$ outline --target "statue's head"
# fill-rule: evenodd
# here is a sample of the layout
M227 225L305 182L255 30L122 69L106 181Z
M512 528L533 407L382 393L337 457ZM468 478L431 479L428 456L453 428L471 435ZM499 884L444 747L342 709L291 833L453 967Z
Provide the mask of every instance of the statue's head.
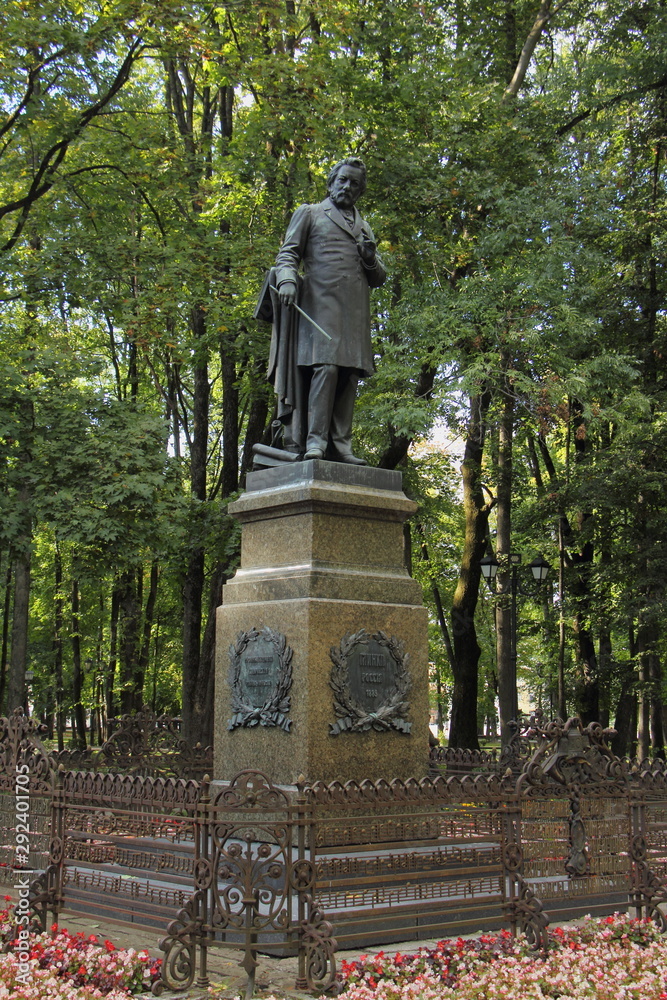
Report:
M327 187L330 191L333 182L340 171L344 167L352 167L361 171L362 177L362 188L360 194L364 193L366 189L366 177L367 175L365 163L359 157L348 157L334 164L330 171L327 180Z
M329 196L336 206L340 208L350 208L364 192L366 188L366 167L361 159L354 157L348 157L336 163L329 173L327 184Z

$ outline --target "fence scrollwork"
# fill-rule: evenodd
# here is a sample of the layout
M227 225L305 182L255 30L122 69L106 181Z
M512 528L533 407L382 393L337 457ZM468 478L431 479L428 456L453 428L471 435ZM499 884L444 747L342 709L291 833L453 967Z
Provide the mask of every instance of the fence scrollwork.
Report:
M262 950L298 956L300 988L323 991L334 986L337 942L356 943L355 934L386 935L378 944L396 939L396 920L414 938L427 925L434 936L466 914L469 927L496 920L501 913L538 948L544 948L551 900L562 919L627 902L667 933L667 767L663 761L628 761L614 756L607 745L609 731L572 720L544 724L538 719L516 730L517 747L510 763L464 751L433 755L438 766L427 778L300 783L288 790L257 771L243 771L226 783L183 777L98 770L60 771L40 742L38 728L19 713L0 721L0 788L8 805L18 764L29 765L31 802L42 823L40 849L46 861L31 886L31 908L44 927L49 908L57 914L70 899L87 897L112 911L118 898L138 923L143 912L164 916L162 989L182 990L207 984L207 954L216 946L239 950L250 984ZM143 874L124 878L119 869Z
M197 971L197 958L198 948L206 947L207 937L201 914L202 892L196 892L168 926L168 933L160 943L160 947L165 954L162 966L161 978L152 986L152 992L159 996L165 988L174 991L185 991L193 985Z
M312 897L309 895L305 898L309 916L301 923L301 936L303 960L296 986L319 992L325 992L333 986L336 980L336 970L335 953L337 949L337 943L333 933L333 925L325 919L324 915L313 903Z
M511 921L517 926L525 936L530 947L535 950L546 951L548 944L547 930L549 922L548 918L544 912L543 904L534 892L520 877L519 880L520 890L518 895L510 901L508 908Z

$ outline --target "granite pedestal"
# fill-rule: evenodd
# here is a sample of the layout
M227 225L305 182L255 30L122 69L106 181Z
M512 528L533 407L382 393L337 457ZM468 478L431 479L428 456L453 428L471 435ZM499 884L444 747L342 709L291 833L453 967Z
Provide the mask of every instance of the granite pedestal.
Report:
M245 768L263 771L273 782L292 786L302 774L309 782L423 777L428 759L428 672L427 613L421 602L421 588L405 569L403 524L417 506L403 494L399 472L311 460L250 473L245 494L228 509L242 524L241 566L225 587L217 621L215 779L226 781ZM282 662L280 699L274 689L276 656ZM254 698L255 714L247 711L247 703ZM246 707L239 712L239 692Z

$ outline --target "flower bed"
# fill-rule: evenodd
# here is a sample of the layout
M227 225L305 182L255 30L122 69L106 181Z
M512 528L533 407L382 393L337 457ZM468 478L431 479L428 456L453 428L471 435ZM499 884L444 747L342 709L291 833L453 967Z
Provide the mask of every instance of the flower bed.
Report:
M95 935L71 934L65 929L55 928L50 932L30 935L19 943L15 936L17 929L13 913L9 908L0 912L0 936L4 943L4 953L0 957L0 1000L11 997L21 1000L97 1000L101 997L111 1000L127 1000L128 996L150 989L152 983L159 978L161 960L152 958L147 951L137 951L133 949L118 949L108 940L100 942Z
M545 956L535 956L522 938L514 938L507 932L472 939L440 942L434 949L421 948L413 954L362 956L358 962L342 962L340 981L344 1000L492 1000L654 1000L667 1000L667 940L650 921L632 921L625 915L616 914L600 920L587 919L578 926L550 931L550 952Z

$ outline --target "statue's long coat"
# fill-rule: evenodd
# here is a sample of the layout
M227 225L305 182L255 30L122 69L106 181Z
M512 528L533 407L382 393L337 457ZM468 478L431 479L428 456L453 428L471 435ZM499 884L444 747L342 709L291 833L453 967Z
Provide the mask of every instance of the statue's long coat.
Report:
M386 273L379 259L373 267L365 266L357 248L357 242L364 237L373 240L372 230L355 209L351 228L330 199L326 198L321 204L299 206L293 216L275 263L275 280L278 287L285 281L297 281L300 264L304 269L298 304L331 336L330 341L301 315L295 316L296 344L291 356L298 366L329 364L357 369L361 375L370 375L374 369L370 333L369 287L377 287L385 281ZM278 344L273 339L270 362L270 372L277 364Z

